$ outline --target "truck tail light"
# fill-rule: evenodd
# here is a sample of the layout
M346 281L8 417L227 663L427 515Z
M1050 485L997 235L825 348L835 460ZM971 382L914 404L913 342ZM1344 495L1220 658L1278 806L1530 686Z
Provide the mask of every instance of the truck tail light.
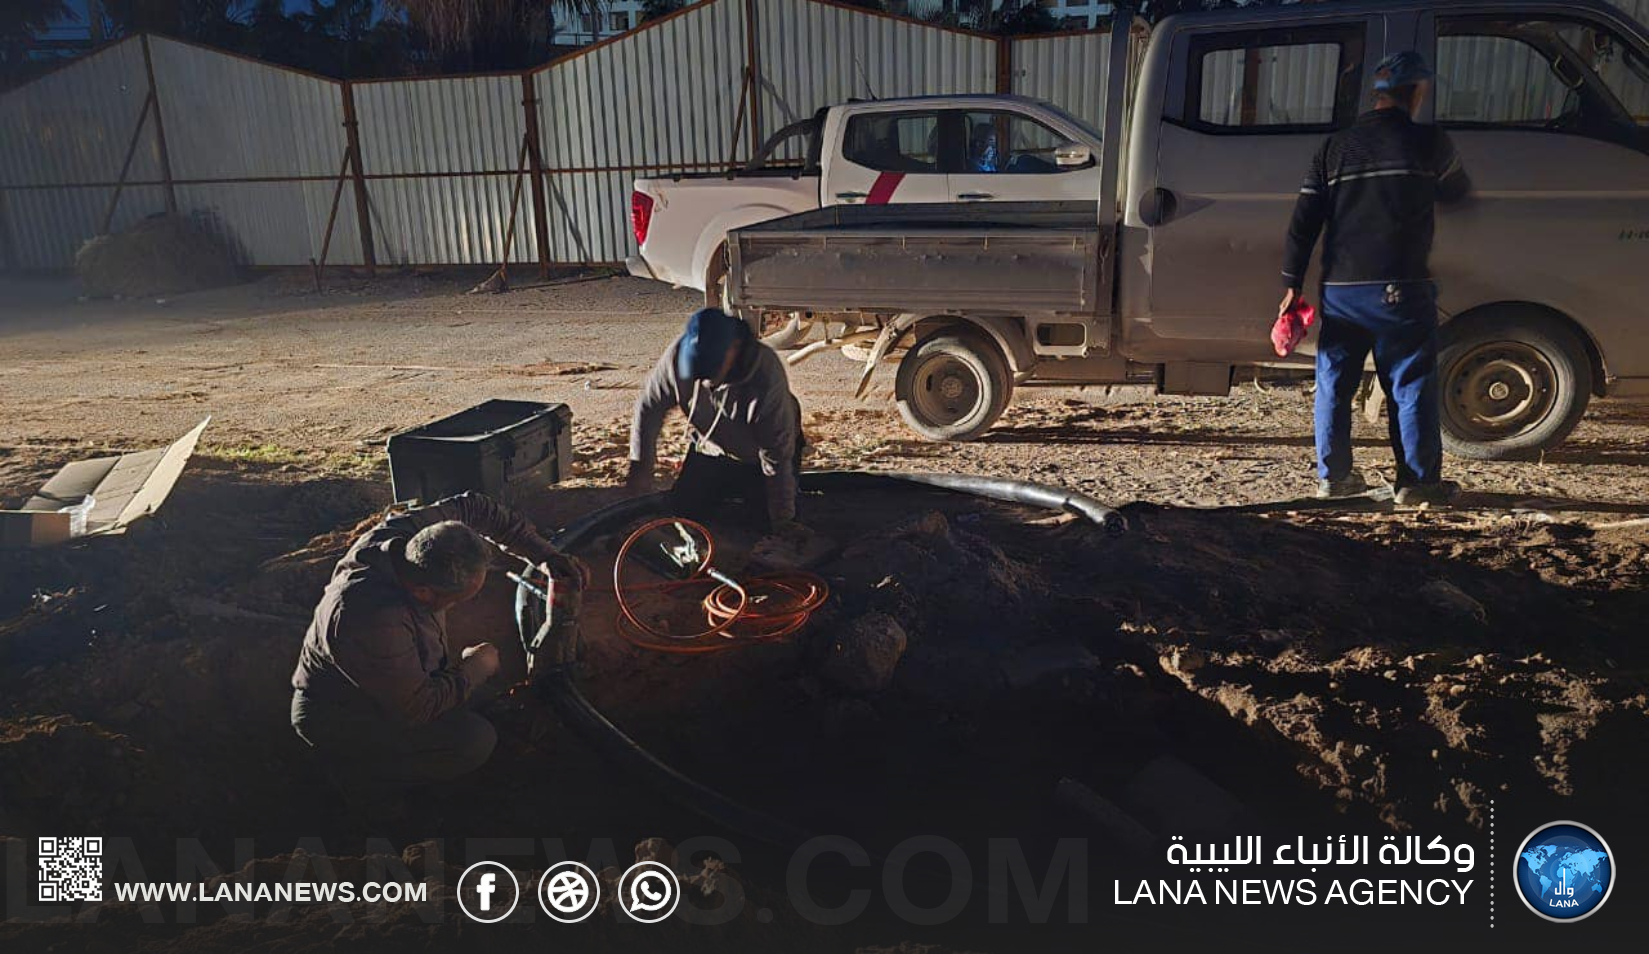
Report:
M640 191L633 191L631 199L631 216L633 232L638 245L645 243L648 234L654 203L652 197Z

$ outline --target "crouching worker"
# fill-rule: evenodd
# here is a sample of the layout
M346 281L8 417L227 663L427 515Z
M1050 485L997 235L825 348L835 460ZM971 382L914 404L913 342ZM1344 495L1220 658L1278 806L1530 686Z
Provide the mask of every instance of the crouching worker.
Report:
M798 478L802 450L799 403L790 391L784 363L773 350L760 342L745 322L718 309L706 308L691 316L684 332L665 352L645 382L633 414L627 486L637 494L651 489L657 442L668 412L678 407L688 419L690 448L671 493L673 510L682 516L700 518L721 500L736 499L757 508L753 522L780 538L805 534L795 522Z
M392 795L415 785L452 779L472 771L487 761L497 741L494 726L466 706L473 693L500 671L498 650L491 642L470 646L455 660L448 651L446 610L473 598L483 587L496 549L482 535L544 565L544 570L573 588L582 585L582 566L540 537L528 521L482 495L465 494L386 519L356 541L336 567L307 631L293 678L292 725L350 797Z

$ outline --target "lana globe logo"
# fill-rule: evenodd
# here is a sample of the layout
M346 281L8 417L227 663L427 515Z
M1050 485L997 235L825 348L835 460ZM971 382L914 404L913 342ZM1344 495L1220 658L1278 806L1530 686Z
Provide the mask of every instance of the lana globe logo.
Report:
M1537 916L1559 923L1575 922L1590 916L1604 905L1612 889L1616 860L1602 837L1590 827L1575 821L1559 821L1546 824L1528 835L1519 847L1514 869L1514 880L1520 898Z

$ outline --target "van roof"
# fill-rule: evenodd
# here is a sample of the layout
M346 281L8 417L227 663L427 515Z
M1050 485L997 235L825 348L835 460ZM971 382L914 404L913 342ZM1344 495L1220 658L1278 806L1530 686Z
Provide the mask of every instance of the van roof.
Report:
M1348 0L1329 4L1290 4L1279 6L1241 7L1176 14L1165 19L1155 28L1159 30L1215 24L1265 24L1381 13L1412 11L1438 12L1440 5L1434 0ZM1649 30L1622 9L1604 0L1456 0L1445 6L1448 14L1540 12L1555 13L1565 10L1597 14L1636 31L1641 36L1649 35Z

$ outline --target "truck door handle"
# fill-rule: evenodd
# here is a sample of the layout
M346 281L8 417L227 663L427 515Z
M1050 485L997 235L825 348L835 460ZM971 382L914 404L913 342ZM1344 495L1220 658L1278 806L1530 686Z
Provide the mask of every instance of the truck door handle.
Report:
M863 199L868 197L868 194L863 192L849 191L847 192L839 192L835 194L836 198L842 200Z
M994 198L994 194L978 192L966 192L957 194L958 200L965 201L989 200Z

